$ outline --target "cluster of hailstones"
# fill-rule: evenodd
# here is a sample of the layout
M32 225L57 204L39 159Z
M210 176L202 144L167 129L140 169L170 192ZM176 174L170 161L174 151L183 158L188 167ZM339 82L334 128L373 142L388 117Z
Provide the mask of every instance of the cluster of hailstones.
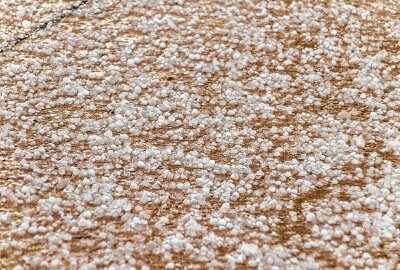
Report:
M31 34L41 19L54 18L68 3L46 4L7 1L0 5L0 15L9 27L0 35L3 48L20 35L30 35L23 42L2 52L0 63L0 269L181 269L233 269L237 268L276 269L394 269L400 260L400 68L399 44L400 40L399 4L388 1L366 4L340 0L323 3L316 1L100 1L87 2L57 22Z

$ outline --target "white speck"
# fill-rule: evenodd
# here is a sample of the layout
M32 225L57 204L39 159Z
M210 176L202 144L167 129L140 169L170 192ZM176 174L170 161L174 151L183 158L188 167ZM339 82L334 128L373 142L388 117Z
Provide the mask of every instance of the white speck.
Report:
M27 29L30 28L31 24L31 22L30 21L24 20L22 23L23 28Z
M315 222L316 220L316 218L314 214L310 212L310 213L307 214L306 219L308 222Z

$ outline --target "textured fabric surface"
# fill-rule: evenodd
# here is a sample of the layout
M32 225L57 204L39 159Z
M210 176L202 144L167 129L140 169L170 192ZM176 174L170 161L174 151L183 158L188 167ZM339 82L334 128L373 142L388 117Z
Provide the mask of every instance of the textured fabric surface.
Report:
M63 1L20 1L4 0L0 5L0 269L346 269L399 269L400 241L400 3L394 0L276 1L229 0L119 1L115 0Z

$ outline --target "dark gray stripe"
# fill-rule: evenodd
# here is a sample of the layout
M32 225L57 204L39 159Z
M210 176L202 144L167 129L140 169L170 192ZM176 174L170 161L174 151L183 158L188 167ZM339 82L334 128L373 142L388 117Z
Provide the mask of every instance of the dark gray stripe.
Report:
M54 24L59 22L64 18L71 15L73 11L74 11L78 9L88 2L88 0L82 0L73 4L72 4L70 8L66 10L62 11L62 13L61 14L57 14L53 16L47 21L38 25L35 28L25 35L21 37L19 37L0 48L0 53L2 53L13 48L14 47L26 40L35 33L44 29L51 23Z

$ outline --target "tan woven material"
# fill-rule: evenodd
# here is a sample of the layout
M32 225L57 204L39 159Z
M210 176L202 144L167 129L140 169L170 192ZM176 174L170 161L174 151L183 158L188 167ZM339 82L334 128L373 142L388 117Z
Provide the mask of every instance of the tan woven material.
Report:
M364 269L398 269L400 252L400 6L399 1L250 1L183 1L35 1L31 2L5 0L0 8L0 269Z

